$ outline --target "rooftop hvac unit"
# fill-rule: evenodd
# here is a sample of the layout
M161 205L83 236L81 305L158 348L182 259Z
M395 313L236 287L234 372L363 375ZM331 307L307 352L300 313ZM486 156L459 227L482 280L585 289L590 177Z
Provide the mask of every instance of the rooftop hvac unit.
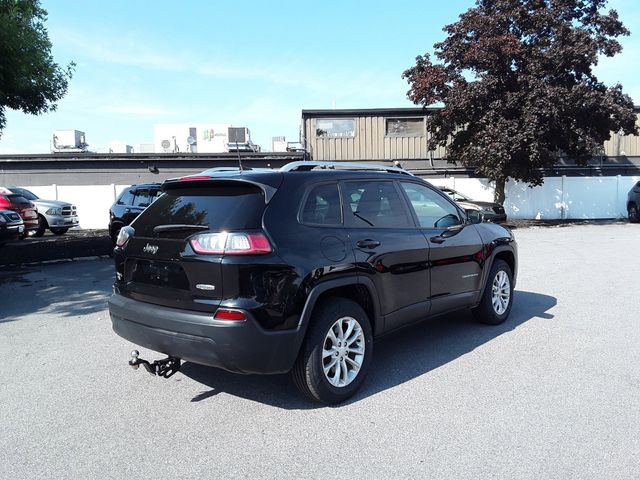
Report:
M228 143L249 143L249 130L245 127L228 127Z
M197 153L197 128L193 127L189 127L189 135L186 140L188 147L188 151L192 153Z
M86 141L84 132L76 130L56 130L53 135L52 142L52 152L86 152L88 145Z
M166 139L165 139L161 141L161 146L164 153L171 153L173 152L172 143L170 140Z

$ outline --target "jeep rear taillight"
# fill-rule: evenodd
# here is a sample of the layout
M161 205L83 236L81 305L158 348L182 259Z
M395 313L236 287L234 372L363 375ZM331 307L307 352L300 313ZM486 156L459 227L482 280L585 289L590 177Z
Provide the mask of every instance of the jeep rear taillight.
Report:
M269 241L265 235L260 233L220 232L195 235L190 239L190 243L195 252L199 254L219 254L242 255L267 254L272 252L272 248Z
M134 235L135 231L132 227L126 226L121 228L118 234L116 241L116 246L122 248L124 247L130 238Z

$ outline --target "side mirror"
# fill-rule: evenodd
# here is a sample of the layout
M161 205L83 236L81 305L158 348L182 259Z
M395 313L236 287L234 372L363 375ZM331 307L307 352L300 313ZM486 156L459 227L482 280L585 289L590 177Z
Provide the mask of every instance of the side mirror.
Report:
M483 222L484 218L484 216L481 211L473 209L467 209L466 211L468 222L468 223L473 224L478 224Z

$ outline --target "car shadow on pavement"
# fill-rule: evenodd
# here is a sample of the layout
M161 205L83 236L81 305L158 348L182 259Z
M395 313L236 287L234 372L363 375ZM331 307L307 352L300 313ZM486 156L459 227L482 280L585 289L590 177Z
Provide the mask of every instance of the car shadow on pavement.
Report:
M107 300L111 293L114 274L112 261L108 259L98 259L90 261L79 261L23 267L12 267L0 269L0 291L4 300L0 308L0 323L19 321L30 315L44 312L66 317L75 317L106 310Z
M557 304L556 297L532 292L516 291L512 310L509 318L503 325L489 326L477 323L469 311L463 311L434 318L383 337L374 344L375 356L368 377L357 394L342 405L347 405L409 381L450 362L534 318L549 320L555 318L548 311ZM322 407L307 400L297 391L289 375L260 376L256 375L246 376L229 373L224 371L187 362L182 366L181 373L208 388L194 397L191 402L205 401L220 393L224 393L285 409L310 409Z

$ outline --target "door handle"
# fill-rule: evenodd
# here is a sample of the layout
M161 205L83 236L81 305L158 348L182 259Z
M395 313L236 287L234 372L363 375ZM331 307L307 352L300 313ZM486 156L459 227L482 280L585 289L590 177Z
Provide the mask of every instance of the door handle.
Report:
M430 238L430 240L432 243L441 244L445 242L446 238L445 238L441 236L434 236Z
M376 247L380 245L380 242L375 240L369 239L365 239L363 240L359 240L355 245L359 248L371 249Z

